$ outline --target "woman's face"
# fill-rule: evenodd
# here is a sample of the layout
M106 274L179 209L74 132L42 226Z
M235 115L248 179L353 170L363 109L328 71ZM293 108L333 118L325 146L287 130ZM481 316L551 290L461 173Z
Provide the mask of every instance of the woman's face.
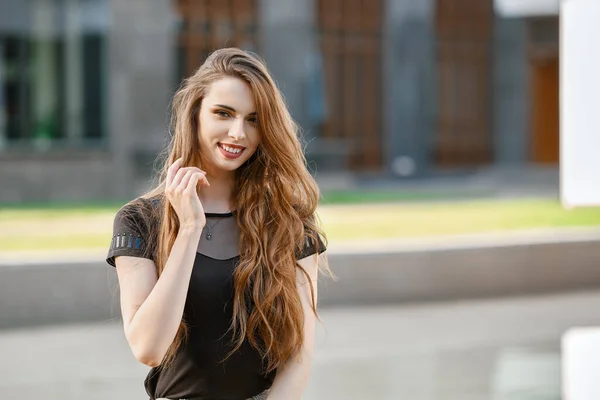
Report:
M250 158L257 149L260 143L260 137L257 125L256 110L251 90L248 84L239 78L231 77L225 77L212 83L201 104L199 119L199 127L198 138L204 159L208 161L210 165L202 167L210 174L217 174L228 171L234 171Z

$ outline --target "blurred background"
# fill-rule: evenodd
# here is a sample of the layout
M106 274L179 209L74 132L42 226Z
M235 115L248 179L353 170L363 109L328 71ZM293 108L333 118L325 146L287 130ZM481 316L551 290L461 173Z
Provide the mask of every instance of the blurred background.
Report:
M329 257L339 282L323 281L320 298L323 318L307 399L517 400L562 398L561 337L570 327L598 325L600 298L600 208L562 209L559 200L559 0L0 0L0 355L0 397L8 399L145 399L142 382L147 369L133 358L121 331L116 275L103 261L112 235L112 218L120 206L149 188L157 155L167 143L169 101L183 79L193 72L215 48L234 46L254 51L265 59L300 127L309 167L323 192L319 213L329 240Z

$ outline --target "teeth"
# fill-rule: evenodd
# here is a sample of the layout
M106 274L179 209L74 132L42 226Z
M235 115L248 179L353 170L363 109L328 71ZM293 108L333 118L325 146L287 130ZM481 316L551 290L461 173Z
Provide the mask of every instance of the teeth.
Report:
M241 152L243 150L239 149L230 147L223 145L222 144L222 148L223 148L227 151L231 153L233 153L237 154Z

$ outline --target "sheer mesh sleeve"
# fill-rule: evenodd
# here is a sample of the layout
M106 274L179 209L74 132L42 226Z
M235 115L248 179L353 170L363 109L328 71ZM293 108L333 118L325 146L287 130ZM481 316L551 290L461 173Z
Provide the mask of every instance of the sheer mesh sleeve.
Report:
M106 257L106 262L113 267L115 266L115 257L120 256L130 256L151 259L153 259L151 249L148 248L146 241L148 238L148 224L145 210L143 210L141 206L131 203L122 207L117 213L114 219L113 228L113 234L108 253Z
M326 247L320 236L317 236L319 242L315 244L314 240L308 235L311 232L307 229L305 230L306 234L305 239L303 246L300 250L296 252L296 259L300 260L309 256L311 256L317 253L319 254L326 251Z

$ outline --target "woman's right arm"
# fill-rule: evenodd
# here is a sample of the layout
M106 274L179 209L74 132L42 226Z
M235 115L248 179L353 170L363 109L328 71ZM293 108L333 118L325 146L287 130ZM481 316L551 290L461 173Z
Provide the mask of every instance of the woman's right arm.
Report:
M122 256L115 259L121 295L121 310L125 335L133 353L140 362L153 367L159 365L176 335L182 316L197 248L201 229L191 230L180 230L174 244L162 274L159 280L156 270L156 266L152 260L142 258Z
M116 257L115 262L120 286L121 304L125 335L135 357L148 366L158 366L174 340L182 318L190 280L200 236L205 223L204 212L196 191L197 183L208 185L204 172L196 168L179 168L176 161L170 169L167 178L167 197L173 206L179 218L181 226L160 278L158 277L156 265L152 260L136 257L122 256Z

